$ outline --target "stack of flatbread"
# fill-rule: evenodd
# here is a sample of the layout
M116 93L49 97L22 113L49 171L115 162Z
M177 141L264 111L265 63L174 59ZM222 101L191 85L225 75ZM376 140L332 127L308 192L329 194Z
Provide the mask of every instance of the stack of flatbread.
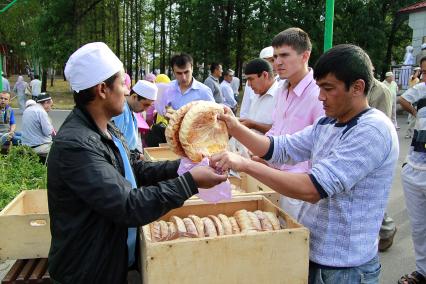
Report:
M162 220L153 222L149 225L151 238L151 241L156 242L171 240L181 238L194 238L213 237L226 235L241 234L266 231L272 231L281 229L280 223L276 215L271 212L257 210L253 212L245 210L238 210L231 218L223 214L214 215L210 215L201 218L195 215L190 215L184 219L177 216L171 216L168 222Z
M178 155L183 157L187 157L194 162L200 162L203 158L225 150L229 140L226 125L223 121L218 120L218 115L225 113L222 106L213 102L201 101L195 101L184 106L175 112L170 119L168 127L166 128L165 135L170 148Z

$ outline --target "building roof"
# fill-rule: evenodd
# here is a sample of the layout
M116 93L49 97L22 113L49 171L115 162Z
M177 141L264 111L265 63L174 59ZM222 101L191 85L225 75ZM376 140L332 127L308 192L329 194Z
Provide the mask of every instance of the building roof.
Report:
M421 11L422 10L426 10L426 1L423 1L416 3L407 7L403 8L398 11L398 13L407 13L409 14Z

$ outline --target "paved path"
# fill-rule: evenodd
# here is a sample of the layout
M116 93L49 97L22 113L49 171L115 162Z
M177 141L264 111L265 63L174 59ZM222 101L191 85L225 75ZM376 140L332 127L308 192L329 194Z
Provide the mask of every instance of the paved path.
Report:
M382 263L381 284L397 283L397 281L401 275L412 272L415 268L414 253L411 238L411 227L409 223L402 187L400 173L402 164L405 159L410 140L404 138L405 132L407 128L406 119L406 115L398 115L398 121L401 128L398 132L400 144L400 153L399 162L395 172L395 176L387 210L388 214L394 219L397 225L398 229L393 246L386 252L380 253L381 263ZM54 123L55 129L58 129L70 111L62 111L54 110L49 113ZM0 279L2 279L6 270L5 267L11 264L0 263ZM17 123L18 129L20 129L21 115L17 115Z

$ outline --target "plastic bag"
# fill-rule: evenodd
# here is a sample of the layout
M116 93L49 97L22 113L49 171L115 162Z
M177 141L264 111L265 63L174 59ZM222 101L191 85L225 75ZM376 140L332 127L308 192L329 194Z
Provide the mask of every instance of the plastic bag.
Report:
M205 201L211 203L216 203L223 200L229 200L232 198L231 187L229 180L225 181L211 188L207 189L199 188L199 192L196 196ZM197 166L209 166L209 158L204 158L201 162L197 163L192 162L189 158L182 158L177 173L181 175L187 172L193 168Z

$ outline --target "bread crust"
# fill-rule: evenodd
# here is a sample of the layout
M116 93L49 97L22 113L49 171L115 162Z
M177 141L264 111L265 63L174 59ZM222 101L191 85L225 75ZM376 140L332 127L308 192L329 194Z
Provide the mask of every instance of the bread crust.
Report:
M198 234L196 227L192 219L188 218L183 218L183 221L185 225L187 233L191 236L196 237L196 238L199 237Z
M241 233L245 233L257 231L253 224L248 214L248 211L244 209L243 209L234 213L234 216L238 224L241 231Z
M186 233L186 227L183 221L180 217L175 216L171 216L169 221L174 223L176 225L177 231L179 234Z
M218 217L222 224L225 236L226 235L232 235L233 231L232 228L232 224L231 224L229 219L226 215L222 214L219 214Z
M232 228L232 234L237 234L241 233L240 227L239 226L235 218L236 217L228 217L229 220L231 224Z
M220 152L225 150L228 144L229 139L226 125L223 121L219 121L217 118L219 114L224 114L223 106L212 102L203 101L197 104L192 105L183 118L179 132L179 140L186 156L194 162L200 162L204 157L208 157L215 153Z
M198 234L199 237L203 237L205 236L204 229L204 224L201 218L195 215L189 215L188 218L190 218L194 223L197 230Z
M281 229L280 223L277 217L274 213L266 211L264 213L267 218L268 218L272 225L273 229L273 230L277 230Z
M156 242L160 240L161 238L161 228L159 222L155 221L149 224L149 225L151 236L151 240L152 242Z
M206 238L207 237L213 237L217 236L217 233L215 225L211 219L207 217L203 217L202 220L204 224L204 229Z
M258 210L254 211L254 212L258 218L261 224L262 230L265 231L272 231L273 229L272 225L268 218L265 215L263 211Z

